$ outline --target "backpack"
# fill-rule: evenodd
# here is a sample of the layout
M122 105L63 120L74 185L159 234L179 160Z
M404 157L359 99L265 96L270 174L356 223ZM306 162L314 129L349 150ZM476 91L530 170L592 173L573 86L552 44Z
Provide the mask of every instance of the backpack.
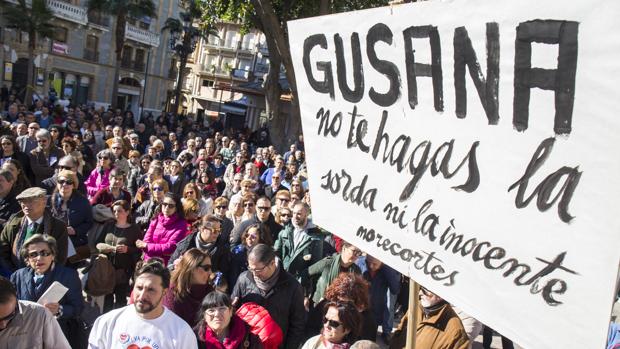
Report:
M92 296L100 296L107 295L112 293L116 285L115 278L116 280L116 272L114 266L105 254L100 254L91 256L91 263L88 269L86 278L87 278L85 290L86 293Z

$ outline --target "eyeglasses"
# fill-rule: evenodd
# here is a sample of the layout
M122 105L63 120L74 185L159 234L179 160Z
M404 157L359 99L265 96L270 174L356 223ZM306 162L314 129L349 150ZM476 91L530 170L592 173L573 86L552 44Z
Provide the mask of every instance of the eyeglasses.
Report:
M163 188L161 187L153 187L152 190L155 191L163 191Z
M62 186L67 185L72 185L74 184L73 180L68 179L66 180L58 180L57 183Z
M261 268L252 268L248 267L248 271L255 274L258 273L262 273L265 269L269 267L269 263Z
M222 307L216 307L207 309L205 312L206 314L210 316L214 316L219 313L223 313L230 309L229 308L225 306L220 306Z
M207 230L211 231L212 234L219 234L221 232L221 228L215 228L212 226L208 225L206 226L202 226L199 228L203 230Z
M280 214L280 217L291 217L291 214L289 213L284 213Z
M323 317L323 324L334 329L335 329L341 326L342 324L343 323L334 320L330 320L325 317Z
M205 271L206 272L210 272L212 269L212 265L208 264L204 265L202 265L196 266L199 268Z
M28 252L27 254L28 258L34 259L40 256L43 257L47 257L52 255L51 251L47 250L43 250L36 252L38 251Z
M265 207L257 206L257 209L262 211L266 211L272 209L269 207Z
M170 203L164 202L161 204L163 208L164 207L175 208L176 206L176 204L174 203Z
M349 249L353 255L357 257L361 256L363 252L362 251L351 246L350 248L349 246Z

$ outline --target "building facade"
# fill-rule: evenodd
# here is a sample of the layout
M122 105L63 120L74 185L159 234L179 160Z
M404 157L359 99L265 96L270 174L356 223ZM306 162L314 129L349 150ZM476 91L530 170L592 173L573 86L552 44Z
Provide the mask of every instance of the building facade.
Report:
M47 95L52 87L60 98L76 104L92 103L98 106L108 106L111 102L116 57L115 48L115 16L108 16L87 11L87 0L46 0L53 13L54 34L52 38L39 39L34 59L36 80L34 88L34 97ZM161 112L169 97L177 73L171 51L167 44L169 33L160 30L168 16L178 18L179 8L177 0L154 0L157 11L157 18L130 19L126 26L125 41L119 79L118 108L138 113L143 101L145 111ZM0 83L20 91L25 88L28 62L28 34L7 28L3 15L0 19L0 59L3 69L0 79ZM18 0L5 0L0 6L8 6Z
M232 22L222 22L217 25L218 37L212 35L206 40L201 40L188 62L184 84L182 91L184 96L181 104L185 112L196 115L200 120L211 120L220 117L228 127L238 128L245 126L255 129L261 122L260 117L265 108L264 95L261 84L268 71L269 61L269 56L264 34L256 29L251 29L248 33L242 34L241 24ZM257 88L243 88L248 85L253 85Z

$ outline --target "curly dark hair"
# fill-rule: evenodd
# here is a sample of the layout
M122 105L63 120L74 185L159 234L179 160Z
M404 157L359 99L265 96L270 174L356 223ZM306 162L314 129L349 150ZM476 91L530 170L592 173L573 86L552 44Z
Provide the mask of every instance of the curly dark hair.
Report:
M352 273L340 273L332 282L325 291L325 298L331 302L352 302L358 309L363 310L369 309L370 304L369 293L369 284L362 276Z

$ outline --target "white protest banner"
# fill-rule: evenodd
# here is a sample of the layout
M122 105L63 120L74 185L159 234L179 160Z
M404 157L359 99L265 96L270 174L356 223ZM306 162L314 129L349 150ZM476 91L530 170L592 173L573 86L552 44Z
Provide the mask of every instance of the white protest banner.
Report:
M287 25L302 113L314 222L378 257L528 349L545 348L604 348L620 255L620 160L616 152L620 147L620 2L609 0L570 2L558 0L536 1L456 0L417 3L292 21Z

